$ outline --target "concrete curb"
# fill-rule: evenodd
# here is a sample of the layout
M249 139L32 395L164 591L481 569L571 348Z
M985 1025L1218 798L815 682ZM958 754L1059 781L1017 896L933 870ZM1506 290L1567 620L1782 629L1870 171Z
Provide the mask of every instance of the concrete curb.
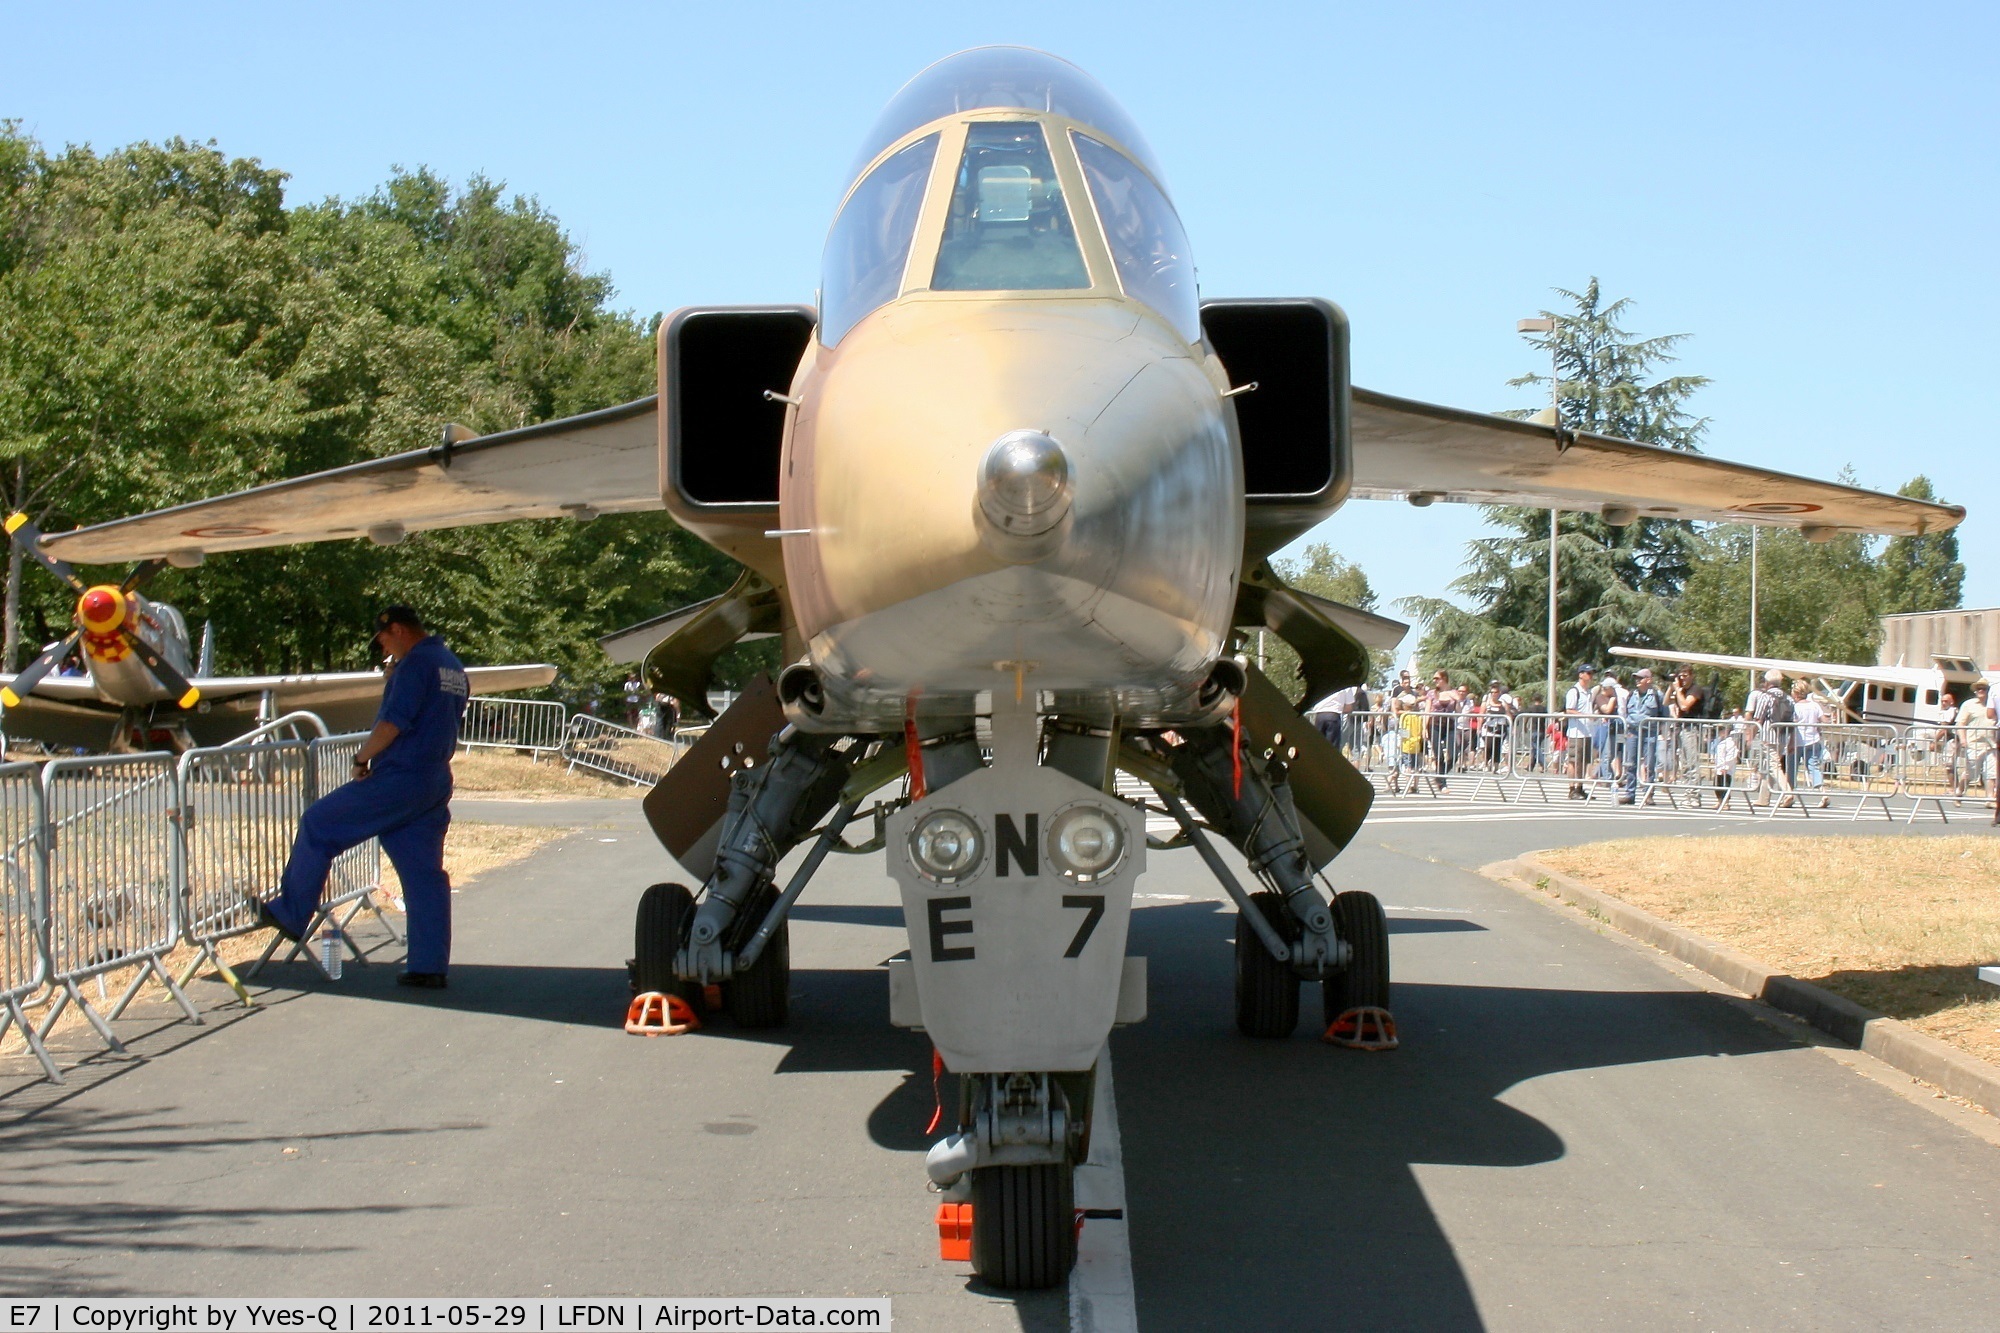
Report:
M1548 889L1621 931L1712 976L1727 985L1795 1016L1902 1071L2000 1116L2000 1068L1825 989L1774 970L1754 959L1598 891L1526 855L1481 868L1490 878L1515 880L1527 887Z

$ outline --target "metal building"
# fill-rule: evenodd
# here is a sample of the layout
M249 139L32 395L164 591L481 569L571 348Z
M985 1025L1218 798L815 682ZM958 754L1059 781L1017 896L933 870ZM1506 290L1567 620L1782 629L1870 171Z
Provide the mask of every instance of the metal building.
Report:
M2000 608L1958 609L1881 616L1882 633L1878 665L1929 666L1937 656L1969 658L1981 668L2000 668Z

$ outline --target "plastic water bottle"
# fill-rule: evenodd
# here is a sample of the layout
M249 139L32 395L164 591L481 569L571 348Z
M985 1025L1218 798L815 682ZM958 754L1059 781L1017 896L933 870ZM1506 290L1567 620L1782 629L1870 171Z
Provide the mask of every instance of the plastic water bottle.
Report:
M331 980L338 981L342 978L344 955L339 932L329 923L323 926L318 938L321 966Z

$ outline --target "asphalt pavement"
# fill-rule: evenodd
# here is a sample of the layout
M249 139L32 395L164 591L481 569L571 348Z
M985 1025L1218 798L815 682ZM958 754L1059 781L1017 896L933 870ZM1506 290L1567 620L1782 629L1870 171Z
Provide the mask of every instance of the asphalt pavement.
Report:
M1478 876L1477 866L1527 850L1640 832L1855 832L1855 826L1535 813L1495 820L1408 798L1385 803L1335 870L1339 886L1372 888L1390 908L1402 1050L1372 1055L1314 1041L1316 995L1292 1041L1251 1042L1234 1034L1230 1004L1231 911L1191 851L1154 855L1133 920L1131 952L1150 958L1151 1017L1112 1038L1126 1221L1091 1221L1097 1249L1129 1263L1138 1326L1150 1328L1892 1328L1976 1326L2000 1306L2000 1146L1815 1047L1753 1004L1711 992L1585 919ZM132 1058L92 1057L60 1089L32 1079L26 1060L0 1060L0 1283L10 1292L115 1295L892 1295L899 1328L1070 1328L1069 1294L995 1294L938 1256L921 1164L933 1099L926 1042L888 1026L884 961L905 947L899 911L879 857L832 858L794 917L794 1021L784 1032L641 1039L622 1034L632 907L643 885L672 874L631 803L480 803L459 817L588 826L460 892L450 991L398 989L393 946L331 985L298 964L266 970L260 1009L216 1008L200 1030L148 1008L125 1025ZM1098 1328L1126 1318L1113 1299L1077 1307Z

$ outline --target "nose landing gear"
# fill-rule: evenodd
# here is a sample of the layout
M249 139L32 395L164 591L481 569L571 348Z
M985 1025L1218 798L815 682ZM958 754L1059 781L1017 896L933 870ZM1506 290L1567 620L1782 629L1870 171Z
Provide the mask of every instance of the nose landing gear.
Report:
M927 1157L926 1170L958 1220L957 1204L969 1197L972 1208L968 1256L976 1274L997 1288L1040 1289L1061 1285L1075 1264L1079 1221L1074 1202L1074 1167L1087 1149L1088 1110L1073 1115L1072 1088L1087 1102L1090 1076L1012 1073L971 1075L960 1081L964 1106L960 1129L934 1145Z

